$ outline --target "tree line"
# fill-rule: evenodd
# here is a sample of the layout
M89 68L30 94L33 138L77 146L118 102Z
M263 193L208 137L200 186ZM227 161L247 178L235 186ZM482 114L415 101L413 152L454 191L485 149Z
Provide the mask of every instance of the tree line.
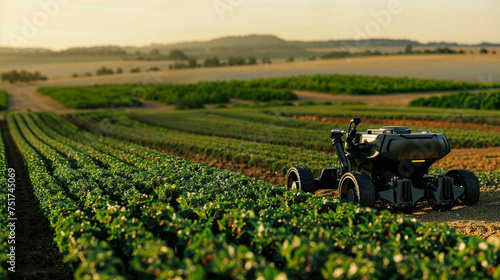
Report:
M28 82L41 80L43 81L48 79L47 77L42 75L39 71L30 72L25 70L22 70L18 71L14 69L14 70L3 72L0 75L2 82L7 82L13 84L13 83L22 82Z

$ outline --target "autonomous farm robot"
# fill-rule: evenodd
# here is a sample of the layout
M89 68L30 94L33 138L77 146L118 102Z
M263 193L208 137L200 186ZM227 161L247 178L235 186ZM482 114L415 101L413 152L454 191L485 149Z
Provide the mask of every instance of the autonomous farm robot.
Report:
M289 169L286 178L286 189L299 189L306 192L314 192L319 189L338 189L339 198L341 202L353 202L370 208L380 204L390 205L393 210L409 212L415 207L417 203L427 201L434 210L447 210L458 205L473 205L478 203L480 192L479 182L474 173L468 170L459 169L450 171L445 174L427 175L428 169L433 163L447 155L450 151L450 146L446 135L441 133L432 133L427 130L415 130L400 126L385 126L378 129L369 129L365 132L357 132L357 127L361 121L358 117L350 121L348 130L340 129L331 130L330 136L342 169L327 168L323 170L320 177L315 179L308 167L297 166ZM346 134L345 144L342 138Z

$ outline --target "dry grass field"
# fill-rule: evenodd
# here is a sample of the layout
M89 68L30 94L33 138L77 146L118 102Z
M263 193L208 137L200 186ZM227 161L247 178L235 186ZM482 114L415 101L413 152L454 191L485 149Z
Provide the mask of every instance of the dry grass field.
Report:
M190 83L202 81L264 78L299 75L330 74L336 73L344 74L374 75L399 77L404 76L420 78L448 79L475 82L500 81L500 54L474 55L400 55L376 57L360 57L329 60L301 61L269 65L245 66L176 70L168 70L169 61L125 61L121 60L56 63L39 64L34 62L30 64L24 64L21 68L30 71L39 71L49 77L49 81L39 85L83 85L106 84L139 83L147 84L156 83ZM83 74L88 71L95 75L95 69L104 66L115 70L119 67L123 68L124 74L71 78L73 73ZM0 72L11 70L13 65L3 64L0 57ZM156 66L162 71L145 73L145 69ZM130 68L140 67L143 72L131 74ZM0 83L0 88L9 86Z

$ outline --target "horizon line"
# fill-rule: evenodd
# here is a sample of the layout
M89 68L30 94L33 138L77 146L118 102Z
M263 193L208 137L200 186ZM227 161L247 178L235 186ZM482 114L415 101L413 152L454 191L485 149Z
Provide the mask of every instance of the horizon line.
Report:
M287 42L318 42L341 41L358 41L381 40L404 41L410 41L425 45L433 43L440 44L456 44L459 46L477 46L484 44L500 45L500 42L497 43L492 41L484 41L473 43L460 43L457 41L421 41L416 39L379 37L375 38L357 39L352 38L348 39L344 38L340 39L316 39L312 40L294 39L286 39L277 35L271 34L264 34L250 33L252 34L240 35L231 35L216 37L206 40L197 40L195 39L191 40L179 41L168 43L162 43L152 42L148 44L138 45L123 45L101 44L85 45L87 46L79 45L69 46L64 48L58 49L40 46L32 47L24 47L18 48L6 45L0 45L0 48L5 48L17 50L42 49L53 51L61 51L76 48L110 47L117 47L124 48L128 47L135 48L139 48L148 47L156 45L171 45L187 43L197 43L208 42L220 39L231 38L257 36L272 36Z

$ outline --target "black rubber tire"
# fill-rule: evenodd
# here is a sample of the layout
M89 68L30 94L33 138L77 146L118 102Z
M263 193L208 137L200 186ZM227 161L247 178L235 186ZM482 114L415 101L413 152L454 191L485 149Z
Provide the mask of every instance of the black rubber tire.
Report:
M308 167L299 166L295 166L290 168L287 173L285 185L287 190L291 190L295 181L295 187L305 192L315 193L315 186L314 179L313 175L311 171Z
M353 202L358 203L363 206L368 207L374 208L375 206L376 196L375 187L369 175L364 172L348 172L341 177L338 190L341 203L348 202ZM352 191L351 195L349 195L349 191Z
M477 204L479 200L480 194L480 185L478 180L475 174L471 171L463 169L458 169L454 170L451 170L445 175L454 179L454 185L461 186L464 190L464 194L457 199L460 204L469 206Z

